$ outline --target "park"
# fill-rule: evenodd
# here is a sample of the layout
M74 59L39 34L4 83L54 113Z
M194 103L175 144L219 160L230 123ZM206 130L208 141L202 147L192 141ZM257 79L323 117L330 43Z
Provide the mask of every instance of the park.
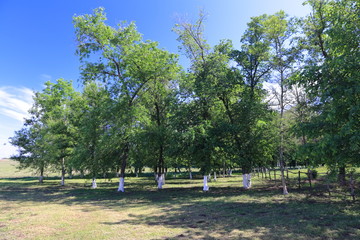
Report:
M285 196L281 194L281 182L255 176L252 189L241 188L242 176L235 173L224 178L219 176L216 181L209 182L210 192L202 192L202 178L190 180L180 176L167 179L163 189L158 190L152 176L129 177L126 193L118 194L116 179L100 179L97 189L91 189L91 179L67 179L68 184L60 187L60 177L50 176L40 185L37 178L29 177L29 172L19 171L15 168L16 162L9 160L0 160L0 239L201 239L358 239L360 235L360 207L358 202L354 202L349 194L335 194L329 196L326 190L315 184L311 190L305 176L302 180L302 187L298 189L296 176L290 175L290 194ZM13 177L8 175L11 169L17 175Z
M120 21L115 25L109 22L105 7L97 7L89 13L75 13L72 18L74 52L79 68L77 83L64 78L45 81L41 90L33 92L31 106L19 129L7 141L15 150L11 156L0 159L0 239L360 239L360 208L358 191L360 178L360 67L359 2L355 0L310 0L303 3L312 11L303 17L290 16L283 10L251 17L236 43L229 39L220 40L215 44L209 42L205 24L212 19L205 10L199 10L196 19L177 18L171 30L177 42L180 55L168 50L162 43L145 38L136 22ZM7 101L8 105L18 106L16 101Z

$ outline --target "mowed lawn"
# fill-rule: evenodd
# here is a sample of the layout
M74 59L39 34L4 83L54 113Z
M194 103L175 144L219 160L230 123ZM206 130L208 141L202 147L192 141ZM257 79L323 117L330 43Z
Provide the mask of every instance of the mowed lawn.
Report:
M126 193L117 193L117 179L107 180L99 179L97 189L90 189L91 181L88 179L66 179L66 186L61 187L59 178L46 179L43 184L39 184L36 178L22 177L32 175L25 172L15 172L15 163L8 160L0 160L0 239L144 239L360 239L360 205L358 201L354 202L349 199L330 198L325 194L309 194L310 190L305 188L298 190L296 186L290 187L288 196L282 196L279 187L272 182L254 178L252 190L245 190L241 187L242 177L236 176L221 178L209 183L210 191L206 193L202 192L202 179L167 179L163 190L157 190L154 179L145 177L126 178Z

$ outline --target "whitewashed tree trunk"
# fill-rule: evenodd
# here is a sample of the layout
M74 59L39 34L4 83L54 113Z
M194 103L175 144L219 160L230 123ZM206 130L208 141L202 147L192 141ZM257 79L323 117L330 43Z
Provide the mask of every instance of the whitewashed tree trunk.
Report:
M234 170L230 169L229 174L231 177L232 175L232 171Z
M43 183L43 181L44 177L42 176L40 176L39 179L39 183Z
M208 182L211 182L211 174L209 172L208 179L207 177Z
M118 192L124 192L124 178L122 177L120 177L119 182Z
M189 175L189 179L193 179L192 172L190 171Z
M165 185L165 174L164 173L161 175L162 179L162 185Z
M216 171L214 171L214 181L217 181Z
M65 171L66 173L65 166L65 158L62 158L62 163L61 178L61 186L64 186L65 184Z
M248 174L243 174L243 187L246 189L250 188L248 186Z
M61 177L61 186L64 186L65 184L65 179L63 175Z
M93 178L92 181L92 188L95 189L97 188L96 178Z
M208 191L209 190L208 183L208 176L205 175L204 177L203 184L203 191Z
M157 182L158 180L158 189L162 189L163 183L164 182L163 179L164 175L163 174L159 177L158 178Z

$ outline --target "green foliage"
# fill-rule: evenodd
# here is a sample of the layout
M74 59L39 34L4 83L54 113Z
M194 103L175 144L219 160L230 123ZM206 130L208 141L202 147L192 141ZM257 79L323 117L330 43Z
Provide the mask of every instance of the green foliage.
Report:
M359 25L359 10L358 1L345 0L341 1L308 1L314 12L304 23L305 35L304 42L313 49L308 50L309 54L299 82L304 85L305 89L309 96L313 113L310 119L302 124L302 128L313 141L306 145L312 148L317 158L332 168L342 167L348 164L358 166L359 162L359 124L360 117L359 110L359 83L360 76L358 71L359 67L359 35L356 30Z
M360 149L360 125L359 24L359 2L354 0L308 0L313 12L305 19L289 18L283 11L251 18L240 41L240 49L235 49L231 41L223 40L213 47L208 44L204 36L205 15L201 12L196 23L180 22L174 28L183 52L191 62L190 68L185 73L178 64L178 56L160 48L157 42L143 40L134 23L123 22L115 27L108 26L104 8L98 8L91 14L80 15L73 18L77 43L77 51L81 64L81 81L84 87L82 93L75 92L70 82L60 79L55 83L46 82L44 89L35 95L31 116L11 140L12 144L19 147L19 153L13 157L20 162L20 166L34 168L42 174L48 168L61 169L65 174L65 168L84 171L94 176L121 169L122 178L128 165L140 170L145 166L152 168L160 174L168 167L186 166L200 168L203 175L222 168L240 166L244 173L250 173L253 167L274 166L280 161L282 168L287 164L305 164L311 167L324 163L332 169L358 166ZM278 84L273 96L278 102L277 111L271 110L262 84L267 81Z

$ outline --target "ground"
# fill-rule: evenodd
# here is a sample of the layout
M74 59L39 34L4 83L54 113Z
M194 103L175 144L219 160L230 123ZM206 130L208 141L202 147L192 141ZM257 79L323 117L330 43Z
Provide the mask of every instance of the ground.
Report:
M330 197L323 193L315 193L307 188L297 189L296 184L289 186L289 195L283 196L278 185L273 182L254 177L253 188L249 190L241 189L242 177L237 175L209 182L210 192L202 192L202 178L193 180L172 178L167 180L163 190L157 190L154 180L150 177L126 178L126 193L117 193L117 179L106 180L102 179L98 180L98 189L91 189L91 179L66 179L66 186L60 187L60 179L55 177L47 178L43 184L39 184L36 178L30 177L12 178L8 171L13 171L13 162L0 160L0 239L141 239L360 239L360 204L350 198ZM16 172L13 176L26 175L25 172Z

